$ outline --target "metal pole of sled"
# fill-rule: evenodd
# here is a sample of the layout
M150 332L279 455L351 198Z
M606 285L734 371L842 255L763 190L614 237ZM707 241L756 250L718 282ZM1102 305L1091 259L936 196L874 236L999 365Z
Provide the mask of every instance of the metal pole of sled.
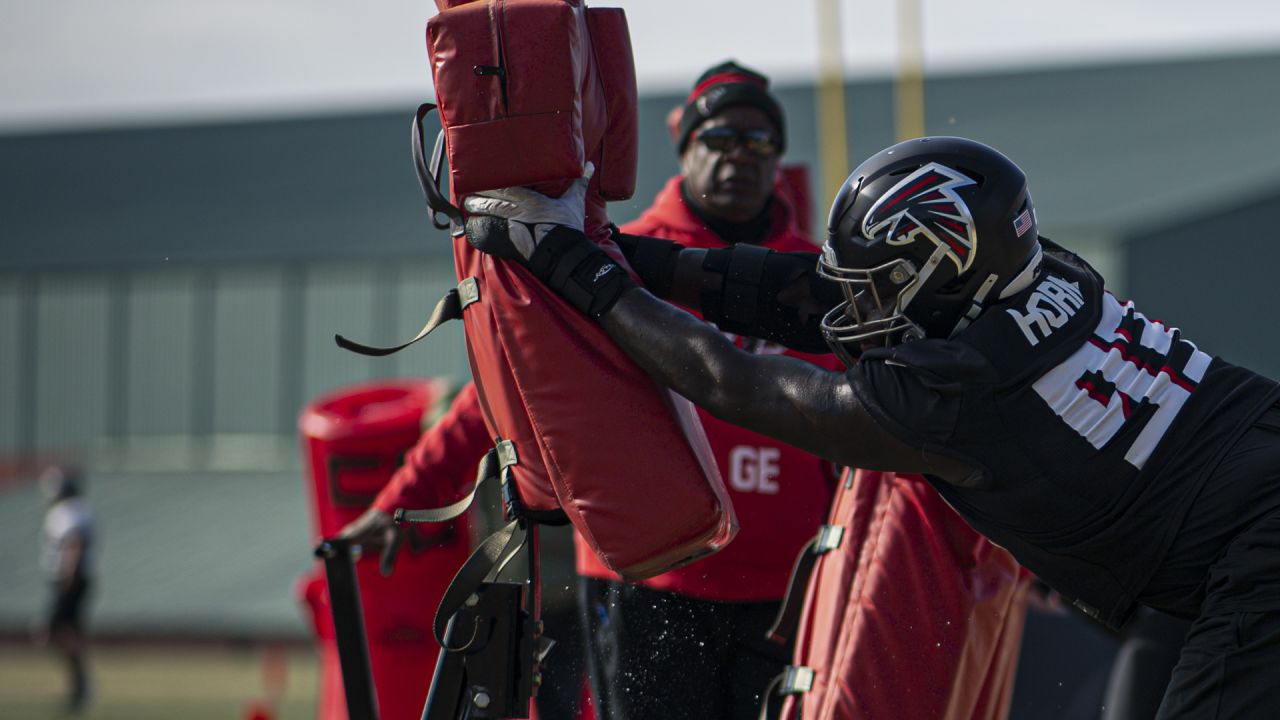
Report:
M541 678L539 666L555 642L544 636L540 617L539 524L526 516L509 469L519 461L513 443L504 439L480 461L476 486L490 479L501 479L505 526L481 542L455 576L437 609L433 632L442 647L421 716L421 720L465 720L527 718ZM458 516L475 496L475 490L463 501L447 507L413 511L396 509L395 522L436 522ZM500 580L504 568L523 550L526 554L528 577L522 583Z
M422 714L420 720L455 720L459 717L460 711L466 709L464 702L465 686L465 673L462 656L457 653L452 653L442 648L439 653L437 661ZM455 623L451 621L445 634L446 645L457 642L454 631Z
M329 539L321 542L315 551L316 556L324 560L331 607L340 662L348 720L378 720L379 716L373 684L357 580L350 542L343 539Z

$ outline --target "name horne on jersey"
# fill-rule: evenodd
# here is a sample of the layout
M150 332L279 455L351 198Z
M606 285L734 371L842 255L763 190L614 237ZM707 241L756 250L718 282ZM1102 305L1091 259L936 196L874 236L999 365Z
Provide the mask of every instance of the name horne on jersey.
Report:
M1059 277L1051 275L1043 280L1027 298L1024 313L1015 308L1008 308L1007 312L1014 320L1032 347L1038 345L1041 339L1047 338L1054 330L1063 326L1084 306L1085 300L1078 282L1071 282Z

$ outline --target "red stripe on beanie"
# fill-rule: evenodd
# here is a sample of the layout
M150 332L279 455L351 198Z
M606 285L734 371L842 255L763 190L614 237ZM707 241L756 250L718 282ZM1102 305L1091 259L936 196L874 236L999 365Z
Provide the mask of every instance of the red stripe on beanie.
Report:
M758 75L739 72L726 72L713 75L697 85L692 91L686 100L686 104L691 103L706 90L715 85L726 83L744 83L754 85L762 89L767 89L767 81Z

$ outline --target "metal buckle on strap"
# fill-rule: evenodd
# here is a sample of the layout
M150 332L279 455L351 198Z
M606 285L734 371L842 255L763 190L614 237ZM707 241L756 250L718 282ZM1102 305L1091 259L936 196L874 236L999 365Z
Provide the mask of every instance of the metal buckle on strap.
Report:
M788 666L785 671L785 675L782 681L778 694L787 695L804 694L812 689L815 677L815 672L807 666Z
M817 537L814 549L815 554L823 554L832 550L837 549L841 545L845 528L839 525L822 525Z
M510 440L501 440L494 446L500 468L501 492L505 518L509 521L524 517L524 509L519 500L510 468L518 464L518 457L514 443Z
M495 446L497 451L500 467L504 469L518 464L518 455L514 443L510 440L501 440Z
M1078 599L1071 604L1074 606L1090 618L1097 620L1100 614L1098 609Z
M465 309L468 306L480 300L480 294L478 282L475 277L467 277L458 284L457 288L459 295L461 308Z

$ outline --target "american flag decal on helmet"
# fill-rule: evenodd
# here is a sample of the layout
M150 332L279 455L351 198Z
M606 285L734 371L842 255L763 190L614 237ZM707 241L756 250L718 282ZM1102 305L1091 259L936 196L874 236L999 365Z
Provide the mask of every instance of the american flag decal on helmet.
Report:
M870 241L887 228L885 242L891 245L906 245L923 238L946 249L946 254L956 265L958 272L965 272L971 263L977 239L972 216L968 207L955 191L959 188L976 184L974 180L951 168L935 163L931 163L920 168L898 183L875 203L862 222L862 235Z
M1015 219L1013 224L1017 237L1021 237L1033 226L1033 217L1030 207L1022 211Z

